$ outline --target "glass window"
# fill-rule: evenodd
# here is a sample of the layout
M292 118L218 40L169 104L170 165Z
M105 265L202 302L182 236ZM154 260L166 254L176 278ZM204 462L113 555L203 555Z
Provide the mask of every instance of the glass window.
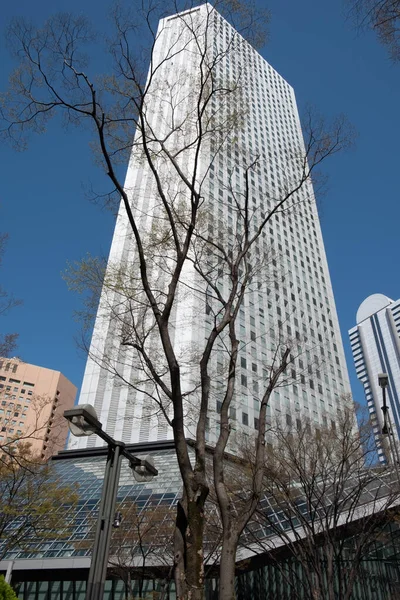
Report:
M61 591L61 582L59 581L54 581L50 583L51 587L51 590L49 595L46 600L58 600L62 598Z
M72 581L63 581L62 585L63 589L62 600L73 600L74 598L74 592L73 588L74 586L74 582ZM60 594L56 599L61 598Z

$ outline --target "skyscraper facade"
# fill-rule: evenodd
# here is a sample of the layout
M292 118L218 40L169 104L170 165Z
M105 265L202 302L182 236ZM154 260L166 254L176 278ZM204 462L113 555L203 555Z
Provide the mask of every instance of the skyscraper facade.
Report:
M291 339L295 357L284 385L274 390L268 409L268 421L279 420L289 427L330 426L345 405L351 406L348 396L350 388L334 300L311 181L304 181L305 148L293 89L252 46L211 5L206 4L159 21L143 107L145 124L136 133L125 184L151 266L149 276L158 296L165 294L164 284L172 268L167 247L172 236L160 197L165 198L183 232L188 212L188 181L194 184L202 201L201 217L197 220L196 243L184 268L173 309L174 349L179 361L187 399L187 423L198 402L198 366L204 342L219 316L219 296L229 292L229 280L223 262L212 249L223 243L228 254L234 252L244 235L259 231L248 257L252 276L238 314L239 365L234 403L230 414L233 431L257 430L260 401L269 369L283 341ZM127 330L128 319L132 330L131 302L137 288L137 251L125 209L120 207L108 263L108 273L119 271L123 284L103 287L79 403L93 404L106 430L117 439L132 443L172 438L168 408L159 409L151 375L137 360ZM214 347L211 363L215 371L212 393L213 406L207 422L208 440L212 443L218 430L218 414L223 396L218 380L223 381L229 365L227 348L223 336ZM150 335L145 340L156 364L165 360ZM143 323L153 327L147 308L143 308L140 320L135 320L136 333ZM95 437L69 441L80 447L97 444ZM203 138L201 146L197 145L200 119ZM149 155L158 174L149 166ZM207 105L201 100L208 93ZM131 300L126 301L128 287Z
M378 375L384 373L388 375L388 383L386 395L390 421L389 432L396 444L399 440L400 428L400 300L394 301L382 294L373 294L363 301L357 312L357 325L349 331L351 345L357 376L363 385L376 440L380 461L388 460L386 454L390 448L390 444L383 444L382 429L384 425L382 407L383 400L381 387L379 386Z

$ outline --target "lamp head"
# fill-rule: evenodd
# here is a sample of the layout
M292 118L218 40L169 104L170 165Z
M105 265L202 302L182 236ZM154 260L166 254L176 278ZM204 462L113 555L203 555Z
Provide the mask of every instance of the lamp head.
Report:
M149 455L142 459L140 465L130 465L135 479L138 482L150 482L157 473L155 466L154 459Z
M68 421L70 432L75 436L79 437L92 435L93 433L101 431L102 427L101 423L98 421L96 412L93 406L88 404L83 405L79 405L72 409L65 411L64 416Z
M118 510L115 514L113 524L112 526L115 528L119 528L121 524L122 518L122 513L119 511Z
M388 435L389 433L389 429L386 423L385 422L382 428L382 435Z
M381 388L385 388L387 387L389 382L388 379L388 374L386 373L381 373L379 374L378 375L378 381L379 385Z

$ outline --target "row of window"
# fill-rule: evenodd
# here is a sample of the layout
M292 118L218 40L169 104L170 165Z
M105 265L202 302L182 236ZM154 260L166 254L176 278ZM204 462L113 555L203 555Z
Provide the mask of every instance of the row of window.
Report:
M300 418L293 418L290 414L286 413L285 418L286 425L290 428L295 424L298 431L301 431L303 424ZM242 425L249 427L249 414L243 410L241 413ZM257 431L259 428L259 417L253 417L253 428ZM230 407L230 411L229 418L235 420L236 418L236 409ZM328 419L326 415L322 415L322 421L320 424L324 426L328 426ZM317 411L313 411L314 419L316 423L320 422ZM221 401L217 401L217 413L220 414L222 405ZM269 415L267 418L267 426L270 426L272 423L271 417ZM210 419L207 418L207 428L209 431L210 425ZM331 424L332 428L335 428L335 421L331 419ZM308 419L306 424L309 428L310 424Z
M8 378L8 382L10 383L17 384L21 384L21 380L20 380L13 378ZM23 386L32 388L36 385L35 384L27 381L23 381ZM7 378L4 376L0 376L0 381L7 381Z
M5 386L4 384L0 384L0 390L4 390L6 392L5 397L9 397L11 393L16 394L14 393L27 394L25 395L30 396L34 395L32 390L28 390L28 391L24 388L23 387L20 391L18 387L13 387L15 388L11 389L11 386ZM11 395L12 399L14 399L17 397L14 395ZM25 399L20 397L19 399L21 400Z
M5 371L9 371L11 370L15 374L18 368L18 364L13 363L9 362L5 362L4 360L0 360L0 369L1 369Z

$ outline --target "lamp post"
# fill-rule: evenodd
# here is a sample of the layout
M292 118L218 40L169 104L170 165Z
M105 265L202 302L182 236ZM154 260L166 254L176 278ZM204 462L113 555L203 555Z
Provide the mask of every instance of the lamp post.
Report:
M388 385L388 375L385 373L379 373L378 376L378 383L382 390L382 401L383 403L381 408L383 416L382 436L389 434L388 421L388 408L386 402L386 388Z
M398 450L396 442L393 438L390 416L388 411L389 409L386 403L386 389L389 384L389 378L387 373L379 373L378 376L378 383L382 390L382 401L383 425L381 431L382 435L388 435L390 452L391 454L391 459L395 464L397 470L400 463L400 459Z
M140 482L148 481L158 474L152 458L148 456L144 459L140 459L127 451L124 443L115 440L102 430L102 424L98 421L95 409L90 405L82 405L64 412L64 417L68 420L71 433L77 437L96 434L106 442L108 449L103 485L90 568L87 584L86 600L103 600L107 568L112 527L114 522L115 509L122 458L123 456L128 460L135 479Z

